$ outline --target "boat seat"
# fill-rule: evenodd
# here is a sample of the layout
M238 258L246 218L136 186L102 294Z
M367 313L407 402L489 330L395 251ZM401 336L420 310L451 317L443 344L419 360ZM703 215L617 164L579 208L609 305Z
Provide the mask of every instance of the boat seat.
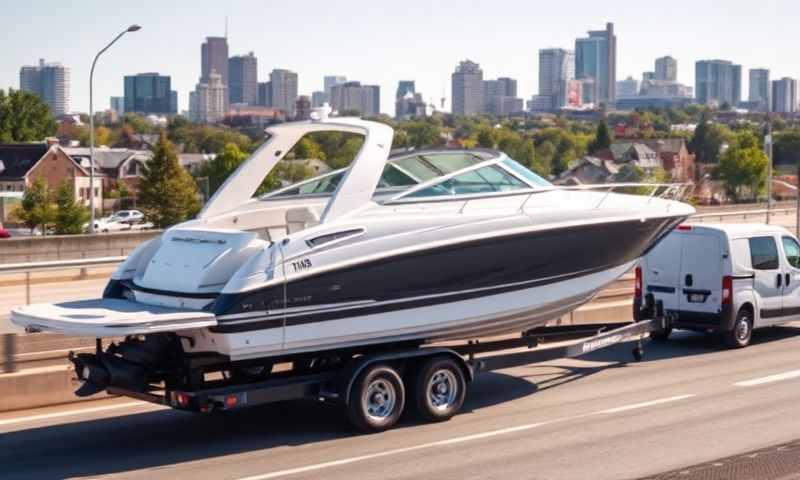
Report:
M295 233L319 224L319 217L315 210L310 207L298 207L287 210L286 215L287 234Z

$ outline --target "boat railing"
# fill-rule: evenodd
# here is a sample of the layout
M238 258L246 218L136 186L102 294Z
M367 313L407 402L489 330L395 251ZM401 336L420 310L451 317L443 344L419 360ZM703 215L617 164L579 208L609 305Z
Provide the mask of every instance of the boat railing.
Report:
M695 187L694 183L688 182L686 183L620 183L598 184L567 186L559 186L555 188L566 190L576 190L580 191L593 190L605 191L605 195L603 195L595 206L595 208L601 208L611 193L624 193L644 196L648 196L648 204L655 198L665 200L670 200L679 202L687 200L693 192Z

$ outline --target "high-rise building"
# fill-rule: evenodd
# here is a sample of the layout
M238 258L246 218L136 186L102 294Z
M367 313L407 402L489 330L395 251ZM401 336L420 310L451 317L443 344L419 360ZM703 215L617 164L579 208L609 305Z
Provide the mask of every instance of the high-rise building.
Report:
M323 78L324 88L324 92L327 97L326 101L330 102L331 100L332 86L343 84L347 82L346 76L338 75L332 75L330 76L326 76Z
M772 111L780 113L793 113L798 111L797 84L797 80L791 78L785 77L778 80L772 81Z
M639 82L631 76L628 76L626 79L616 82L616 94L617 98L624 97L631 97L639 95Z
M331 87L331 107L340 113L352 111L357 112L362 116L374 116L380 114L380 90L379 86L373 85L363 85L357 81L351 81L341 84L336 84Z
M305 95L302 95L297 98L295 109L296 115L295 114L296 119L301 120L306 120L310 118L311 110L311 101L309 96Z
M749 93L748 100L760 110L767 111L771 106L772 101L770 75L769 69L749 69Z
M226 112L228 96L227 86L222 83L222 76L213 70L208 75L208 82L204 82L202 76L194 91L190 95L190 116L193 121L203 123L215 123L223 120Z
M607 23L605 30L588 32L588 37L576 39L575 48L575 74L578 79L590 78L595 80L594 85L595 91L593 96L599 104L613 104L615 100L616 74L617 42L613 23Z
M741 66L725 60L702 60L696 62L695 75L695 94L699 103L707 105L720 105L727 104L735 107L741 100Z
M39 64L35 66L23 66L20 70L20 90L35 94L49 107L52 114L56 116L68 113L70 109L70 89L69 68L59 63L45 63L44 59L40 59Z
M400 80L398 83L398 87L396 92L395 99L399 99L405 97L407 93L411 93L412 95L416 93L415 86L415 81L411 80Z
M272 107L272 85L270 81L265 82L259 82L257 89L257 105L265 107Z
M559 48L550 48L539 50L539 86L538 93L540 97L547 97L539 100L541 106L546 106L549 98L549 102L550 106L546 108L547 110L556 109L566 106L567 102L567 82L575 78L575 57L573 51Z
M452 101L452 114L465 116L478 114L483 111L484 107L483 92L484 94L483 73L478 64L468 60L460 62L451 79Z
M282 110L286 112L289 117L294 116L298 94L298 74L285 69L275 69L270 73L271 95L271 106Z
M312 108L316 108L323 107L324 103L328 102L328 97L324 91L312 91L311 102Z
M124 104L124 97L112 96L110 99L110 109L115 112L120 116L125 113Z
M178 113L174 108L173 102L170 77L151 72L124 76L124 112L133 112L145 114L155 114L168 115Z
M229 86L228 53L228 45L226 37L207 37L206 42L201 45L201 83L208 83L212 71L216 71L220 76L222 82L225 86Z
M673 82L677 82L677 60L670 56L664 56L655 60L655 79L660 80Z
M517 105L508 99L517 99L517 80L506 77L501 77L496 80L483 80L483 88L484 112L496 115L504 115L503 111L511 109L510 105ZM507 108L503 108L505 104Z
M229 74L229 103L234 104L243 104L254 106L258 104L258 88L257 59L252 51L246 55L242 55L230 57L228 62Z

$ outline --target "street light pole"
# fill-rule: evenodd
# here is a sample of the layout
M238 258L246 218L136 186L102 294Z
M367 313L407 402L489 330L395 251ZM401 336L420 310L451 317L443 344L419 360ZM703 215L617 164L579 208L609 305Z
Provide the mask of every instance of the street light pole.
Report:
M90 173L89 194L90 210L91 214L89 228L89 233L95 233L95 190L94 186L95 180L94 143L94 136L95 132L94 125L93 96L93 76L96 64L100 56L125 34L129 32L136 32L142 28L138 25L132 25L120 33L108 44L95 55L91 68L89 82L90 86L89 99L90 107L89 111L90 123Z

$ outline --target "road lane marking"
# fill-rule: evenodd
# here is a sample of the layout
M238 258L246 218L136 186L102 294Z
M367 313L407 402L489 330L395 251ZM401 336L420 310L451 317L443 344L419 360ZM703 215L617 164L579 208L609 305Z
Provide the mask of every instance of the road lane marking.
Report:
M759 378L734 383L735 386L746 387L755 386L774 382L797 378L800 377L800 370L795 370L782 373Z
M597 413L601 414L612 414L632 410L678 401L689 398L694 397L694 394L688 394L686 395L681 395L645 402L627 405L604 410Z
M593 416L643 408L650 406L683 400L695 396L694 394L686 394L640 403L567 417L512 427L448 439L407 447L389 450L321 463L239 478L238 480L267 480L326 469L374 459L437 447L446 446L521 432L557 423L571 421Z
M59 412L22 417L0 420L0 426L31 422L50 419L77 415L102 412L139 406L152 406L145 402L137 401L111 405Z

